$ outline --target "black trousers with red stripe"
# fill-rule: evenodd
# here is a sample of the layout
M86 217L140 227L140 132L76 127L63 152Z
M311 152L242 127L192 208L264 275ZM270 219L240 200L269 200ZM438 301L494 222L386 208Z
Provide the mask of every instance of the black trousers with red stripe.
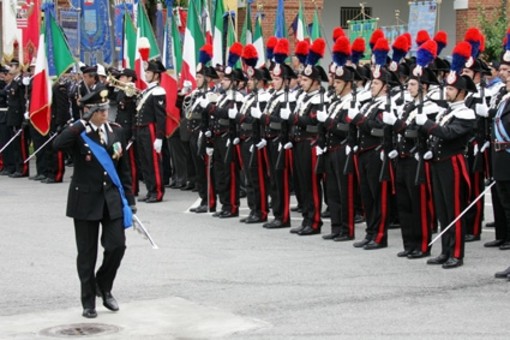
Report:
M321 217L322 195L322 191L320 183L322 176L315 173L315 168L317 161L317 157L315 149L310 140L302 140L294 144L294 158L296 174L296 179L300 185L302 205L303 226L310 226L314 229L320 229L323 223Z
M193 131L190 136L190 140L189 142L190 146L191 158L194 164L195 170L196 170L195 183L201 201L200 205L207 205L208 191L209 189L209 209L213 210L216 209L216 194L214 188L214 183L212 180L214 177L212 163L209 170L209 157L205 154L199 154L199 148L198 143L199 131ZM202 143L206 143L205 138Z
M507 219L503 205L499 196L498 183L491 188L491 197L494 214L495 234L495 240L502 240L506 242L510 242L510 218L508 221Z
M47 145L37 153L36 160L36 175L43 175L48 176L48 166L49 168L47 153L51 153L51 147ZM33 144L34 150L38 150L48 139L49 135L44 136L41 134L30 124L30 128L29 129Z
M47 170L45 175L49 178L53 179L56 182L62 182L65 171L65 156L64 152L58 150L54 150L52 141L48 147L47 145L47 150L45 154L46 158Z
M290 167L293 166L290 161L292 151L290 150L279 151L279 139L268 140L267 150L269 161L271 207L275 220L278 220L284 223L290 223ZM283 152L282 154L284 165L283 169L276 170L276 168L279 152Z
M466 234L470 234L476 236L480 236L482 228L482 223L484 215L484 196L466 213ZM473 171L473 166L475 162L475 157L472 153L472 147L468 148L468 152L471 152L467 158L467 164L470 178L471 188L471 192L470 201L474 201L476 197L478 197L484 189L484 182L485 180L484 175L483 168L480 168L480 171Z
M510 241L510 181L496 181L496 186L501 206L503 210L504 219L505 223L505 227L503 232L505 233L505 241Z
M222 206L221 211L227 211L233 214L238 214L240 202L239 193L240 188L239 179L239 160L237 152L236 153L237 146L232 146L230 152L233 152L232 161L225 165L225 158L227 151L228 132L224 135L219 135L214 137L214 164L215 186Z
M155 197L158 200L162 200L164 193L164 187L162 175L163 174L162 159L161 154L157 154L154 149L153 145L156 138L154 124L152 124L147 126L139 127L136 132L137 150L138 156L140 160L140 167L147 190L147 196Z
M254 216L258 216L263 220L267 219L268 213L268 195L266 186L267 182L267 167L266 162L267 156L267 152L266 148L258 149L253 144L251 138L240 141L242 160L243 161L246 177L246 181L245 185L246 189L248 206ZM253 146L254 150L252 165L249 160L252 158L252 153L249 149Z
M427 183L415 185L415 178L418 162L412 157L406 158L399 158L396 163L396 182L395 186L396 190L397 206L400 221L404 250L411 251L415 250L425 252L429 251L428 243L431 241L431 234L430 213L428 205L428 192Z
M24 162L25 159L28 158L28 139L29 131L28 126L21 127L23 131L10 145L6 150L11 149L7 152L11 152L14 162L16 172L20 173L24 176L29 176L29 164ZM17 133L17 129L13 127L9 127L9 140Z
M464 210L467 205L469 189L469 179L467 173L466 161L463 155L459 154L443 161L432 162L431 167L434 202L438 219L441 228L445 228ZM454 257L460 259L464 258L465 219L461 218L447 231L442 235L442 254L448 257Z
M344 146L338 146L333 149L331 149L325 154L326 184L325 188L328 198L328 205L330 213L332 233L337 233L351 237L354 237L354 216L355 212L354 205L354 174L343 175L343 170L347 159Z
M362 202L365 210L366 220L366 234L365 238L380 244L387 244L387 233L389 221L390 189L390 181L379 182L379 177L382 164L380 157L379 152L374 149L359 153L358 160L358 164L360 180L360 189Z

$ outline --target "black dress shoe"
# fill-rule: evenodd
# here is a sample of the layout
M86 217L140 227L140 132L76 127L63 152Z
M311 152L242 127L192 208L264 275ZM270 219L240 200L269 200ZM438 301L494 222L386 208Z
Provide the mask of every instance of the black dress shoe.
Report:
M103 292L102 295L103 302L103 306L112 311L118 311L119 309L118 303L117 303L116 299L112 296L111 292Z
M500 245L499 248L501 250L509 250L510 248L510 242L506 241Z
M17 178L28 177L28 175L24 175L23 173L19 172L15 172L9 175L10 178Z
M368 244L371 241L368 239L363 239L363 240L353 243L353 246L357 248L361 248Z
M475 236L475 235L470 234L466 234L465 237L464 241L467 242L471 242L480 240L480 235Z
M138 200L136 201L141 202L145 202L148 198L148 196L143 197L138 198Z
M501 246L504 242L504 240L495 240L487 242L484 245L484 247L497 247Z
M495 222L489 222L485 224L485 227L488 228L495 228Z
M86 318L95 318L97 317L97 313L95 309L96 308L84 308L83 313L82 311L82 316Z
M184 183L177 183L172 186L172 185L169 187L176 189L181 189L185 187L187 185Z
M350 235L344 234L340 234L339 236L333 239L336 242L340 242L353 240L355 238L353 237L348 236Z
M31 180L40 181L40 180L44 180L46 177L45 175L41 174L37 174L36 176L32 176L28 178Z
M508 278L508 275L510 275L510 267L509 267L503 271L497 272L495 274L495 278Z
M290 211L295 212L302 212L302 208L301 206L298 206L290 208Z
M245 223L249 224L260 223L267 221L267 217L266 219L263 219L259 216L255 214L254 215L248 216L245 222Z
M415 250L408 254L407 258L410 259L416 259L430 256L430 252L423 252L419 250Z
M398 222L391 222L390 224L389 222L388 229L396 229L400 228L400 223Z
M290 227L290 222L284 223L280 220L273 220L273 221L266 223L262 226L265 228L270 229L287 228Z
M219 218L225 218L238 217L239 213L233 213L229 211L222 211L219 216Z
M183 191L189 191L193 189L194 189L195 185L193 183L189 182L187 182L185 186L180 189Z
M5 169L1 171L0 170L0 175L4 176L8 176L12 174L14 172L9 171Z
M301 236L305 236L317 234L320 234L320 228L316 229L314 229L310 226L306 226L306 227L299 231L297 234Z
M239 194L239 198L245 198L247 195L246 191L244 190L240 190Z
M387 244L385 243L378 243L372 240L362 248L365 250L372 250L386 248L387 246Z
M356 216L355 214L354 220L355 224L357 224L365 222L365 218L361 215L357 214Z
M442 268L447 269L449 269L459 267L463 265L463 261L464 260L452 257L442 264Z
M402 251L401 251L397 253L397 257L406 257L413 251L408 250L404 250Z
M340 236L340 234L338 233L332 233L324 235L321 237L325 240L332 240Z
M145 201L147 203L155 203L163 201L161 199L157 199L157 198L153 196L149 196Z
M300 227L295 227L290 229L290 233L296 234L298 233L306 227L304 226L298 226Z
M327 209L321 213L321 217L324 218L330 218L331 216L331 212L330 214L329 208Z
M214 217L218 217L224 212L220 210L221 211L216 212L211 215Z
M201 205L197 207L196 207L194 211L196 213L206 213L207 211L207 206L205 205Z
M427 264L431 265L435 265L444 264L447 260L448 262L448 258L446 255L442 254L440 254L440 255L434 258L427 260Z
M50 184L58 183L55 179L51 178L48 177L48 178L41 180L41 183Z

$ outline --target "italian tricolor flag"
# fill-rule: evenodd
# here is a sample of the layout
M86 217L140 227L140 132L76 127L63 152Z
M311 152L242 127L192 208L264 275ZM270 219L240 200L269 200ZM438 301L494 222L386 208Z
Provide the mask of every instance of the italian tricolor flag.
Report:
M224 52L223 41L223 15L225 11L223 0L217 0L216 2L214 20L213 45L213 51L212 64L215 65L217 64L224 65L223 52Z
M255 27L253 39L253 44L255 47L257 51L258 55L258 61L256 67L258 68L264 66L266 61L265 54L265 47L263 37L261 21L261 16L257 14L255 25Z
M189 6L187 22L183 45L183 59L180 82L180 87L182 88L185 82L190 82L192 89L196 88L196 69L198 61L199 50L205 43L203 34L201 30L196 8L198 1L190 0L189 2Z
M32 81L32 94L30 100L29 116L33 126L41 135L47 135L50 128L51 111L52 89L52 85L48 71L48 61L46 53L45 35L42 29L41 31L38 47L36 63L34 74Z

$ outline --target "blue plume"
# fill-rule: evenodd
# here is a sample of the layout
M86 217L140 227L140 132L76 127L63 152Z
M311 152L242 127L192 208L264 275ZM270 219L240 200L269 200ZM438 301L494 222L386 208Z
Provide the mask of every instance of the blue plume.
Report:
M349 56L343 53L337 53L333 52L332 57L333 60L337 66L343 66L345 65L347 61Z
M204 51L200 50L199 53L199 63L205 65L211 61L211 56L207 53Z
M374 50L373 53L375 57L375 64L378 65L383 66L386 64L387 54L388 56L388 51L382 50Z
M360 60L364 57L364 54L359 52L353 51L352 52L351 56L351 60L354 64L358 64Z
M425 67L431 63L435 58L433 54L429 51L425 49L418 49L417 53L417 57L416 62L419 66L424 67Z
M454 53L452 56L451 70L458 74L460 74L465 66L465 64L467 60L468 59L459 54Z

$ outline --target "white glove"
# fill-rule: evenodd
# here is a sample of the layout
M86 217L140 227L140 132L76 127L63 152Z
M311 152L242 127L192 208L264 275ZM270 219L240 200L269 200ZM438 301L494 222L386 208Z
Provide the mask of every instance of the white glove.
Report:
M358 144L357 146L356 144L352 149L354 153L358 152L359 148Z
M349 108L348 111L348 117L351 121L352 120L359 114L359 110L355 108Z
M288 142L283 146L285 150L291 149L293 146L291 142Z
M417 114L415 119L416 123L416 124L421 126L424 125L428 118L427 118L426 114Z
M414 155L415 160L419 162L420 160L420 156L418 152L417 151Z
M486 118L487 116L488 118L488 113L489 109L484 100L484 102L482 103L477 103L475 106L475 112L478 116Z
M433 155L432 151L428 150L430 151L428 151L423 155L423 159L425 160L429 160L433 158Z
M258 103L256 106L251 108L251 116L256 119L260 119L262 115L262 111L260 109Z
M206 153L208 156L212 156L214 152L214 148L208 147L206 147Z
M474 147L473 152L473 156L476 156L479 152L479 148L478 144L475 144Z
M256 144L257 149L261 149L267 145L267 142L263 137L260 142Z
M28 77L23 77L22 80L23 85L26 86L30 85L30 79L32 78Z
M204 134L203 131L200 131L199 134L198 139L204 138L203 137Z
M280 152L282 148L283 147L281 143L279 143L278 146L278 152Z
M252 144L249 149L249 152L252 153L254 152L254 148L255 149L253 144Z
M319 146L315 146L316 151L316 155L319 156L323 154L324 152L324 150Z
M325 122L328 117L328 115L326 111L324 110L320 110L318 111L317 112L317 120L320 122Z
M198 100L198 102L199 106L205 109L208 106L209 102L207 98L205 97L200 97Z
M480 149L480 153L481 151L482 153L486 151L487 147L488 149L490 145L490 142L489 141L485 141L485 142Z
M351 151L352 153L352 148L348 145L346 145L345 149L345 153L347 156L350 155Z
M27 110L24 114L24 119L27 120L31 117L29 117L29 113Z
M232 108L228 110L228 115L229 119L235 119L237 114L238 114L238 112L237 108Z
M162 139L158 139L160 138L156 139L155 140L153 144L154 151L159 154L161 152L162 146Z
M240 143L240 139L237 137L235 137L233 141L233 145L238 145Z
M226 147L228 148L231 143L231 141L229 137L226 142Z
M388 153L388 157L391 159L395 159L398 155L398 151L396 150L392 150Z
M281 109L280 112L280 118L284 120L288 120L290 116L291 112L289 106L288 108L288 104L287 107Z
M380 150L380 160L383 161L384 161L385 155L385 153L383 149L381 152Z
M208 138L212 136L211 130L210 132L209 130L204 133L205 137L209 137Z
M385 124L389 125L393 125L396 123L397 119L397 118L393 112L388 112L384 111L382 115L382 119Z

